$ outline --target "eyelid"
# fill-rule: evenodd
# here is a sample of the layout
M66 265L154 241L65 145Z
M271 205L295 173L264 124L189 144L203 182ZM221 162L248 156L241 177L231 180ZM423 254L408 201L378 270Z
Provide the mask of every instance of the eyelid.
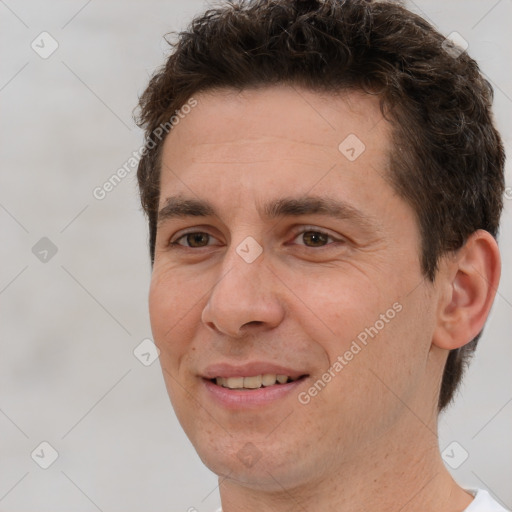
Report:
M216 244L211 244L201 247L191 247L178 243L180 240L190 234L202 233L207 235L212 239L219 241L217 237L212 234L207 228L202 229L202 226L196 226L183 231L181 231L170 239L168 243L169 246L175 246L193 249L199 249L209 247ZM299 236L307 232L311 232L320 233L330 238L335 242L346 242L345 238L339 235L335 235L328 230L312 225L301 225L293 230L293 241ZM332 242L322 246L316 247L313 249L321 249L322 247L326 247L332 244ZM303 244L296 244L306 247L311 248Z
M303 225L295 231L294 229L293 241L299 236L307 232L311 232L320 233L330 238L336 242L343 242L347 240L339 235L335 235L331 232L325 229L316 226L310 225ZM326 246L315 247L315 249L320 249L327 246L332 244L332 242L325 245ZM297 244L302 246L310 248L303 244Z
M218 241L217 237L213 235L206 229L201 229L201 227L195 227L185 231L180 231L178 235L171 238L168 242L168 246L175 246L193 249L199 249L212 246L210 244L202 247L196 248L191 247L187 245L185 245L178 243L180 240L190 234L194 234L198 233L205 234L209 237Z

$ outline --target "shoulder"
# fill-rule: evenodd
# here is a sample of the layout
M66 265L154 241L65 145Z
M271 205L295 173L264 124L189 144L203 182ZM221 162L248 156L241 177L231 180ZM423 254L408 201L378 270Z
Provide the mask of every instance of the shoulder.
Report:
M486 490L480 489L465 489L475 497L469 506L464 512L510 512L501 505L495 500L491 496Z

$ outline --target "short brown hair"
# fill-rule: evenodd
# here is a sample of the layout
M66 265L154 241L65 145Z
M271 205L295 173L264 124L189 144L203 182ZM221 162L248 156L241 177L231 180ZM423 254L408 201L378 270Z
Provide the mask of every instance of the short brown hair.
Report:
M149 219L151 263L154 257L160 185L161 151L164 139L155 140L154 134L186 101L199 92L220 88L243 89L283 83L300 86L312 91L332 93L352 89L379 95L382 111L393 124L393 140L389 181L397 192L415 211L422 241L420 257L424 276L434 282L440 256L463 246L469 235L481 228L496 237L503 203L505 157L502 141L493 123L491 109L493 89L480 72L477 63L464 52L460 52L427 22L395 2L377 2L358 0L237 0L207 11L193 20L186 31L181 32L165 65L154 74L140 99L137 123L145 129L146 150L139 163L138 177L142 206ZM440 411L450 403L479 338L480 334L469 343L449 353L442 380L438 405Z

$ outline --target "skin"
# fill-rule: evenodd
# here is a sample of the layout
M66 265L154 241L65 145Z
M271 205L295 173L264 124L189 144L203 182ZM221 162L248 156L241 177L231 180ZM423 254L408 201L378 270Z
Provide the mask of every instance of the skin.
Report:
M150 318L168 392L180 422L204 463L219 476L223 512L315 510L456 512L464 510L473 499L451 477L440 458L437 436L437 401L443 368L449 350L466 344L481 330L492 304L499 277L500 259L494 238L482 230L473 234L462 249L441 259L434 284L424 278L420 265L420 236L413 209L396 194L387 180L392 125L382 118L376 99L357 91L331 96L282 85L245 91L219 90L196 94L198 104L166 137L162 158L160 209L170 196L209 201L216 211L213 215L163 218L157 229L156 252L149 297ZM219 362L237 364L256 360L285 365L308 375L288 395L265 405L232 410L212 399L201 376L208 365ZM263 215L263 204L274 199L307 196L335 198L360 211L365 220L336 218L318 213L269 219ZM385 315L395 303L402 308L306 405L297 400L347 351L358 335ZM337 147L350 134L355 134L367 148L352 162ZM236 252L239 245L250 235L264 251L250 264ZM250 464L240 456L249 444L253 458ZM193 232L206 234L195 238L182 235Z

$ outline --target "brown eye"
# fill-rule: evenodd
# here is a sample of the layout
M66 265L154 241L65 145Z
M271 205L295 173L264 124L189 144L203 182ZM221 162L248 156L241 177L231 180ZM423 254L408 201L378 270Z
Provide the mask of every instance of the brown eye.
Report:
M187 247L195 248L204 247L208 246L211 237L208 233L200 232L192 232L183 235L170 244L173 245L177 245ZM185 243L180 242L185 239Z
M306 231L302 233L302 238L306 246L311 247L319 247L323 246L327 244L330 237L326 234L321 232L315 231Z
M209 235L205 233L191 233L187 235L186 236L186 240L190 247L202 247L208 245Z

